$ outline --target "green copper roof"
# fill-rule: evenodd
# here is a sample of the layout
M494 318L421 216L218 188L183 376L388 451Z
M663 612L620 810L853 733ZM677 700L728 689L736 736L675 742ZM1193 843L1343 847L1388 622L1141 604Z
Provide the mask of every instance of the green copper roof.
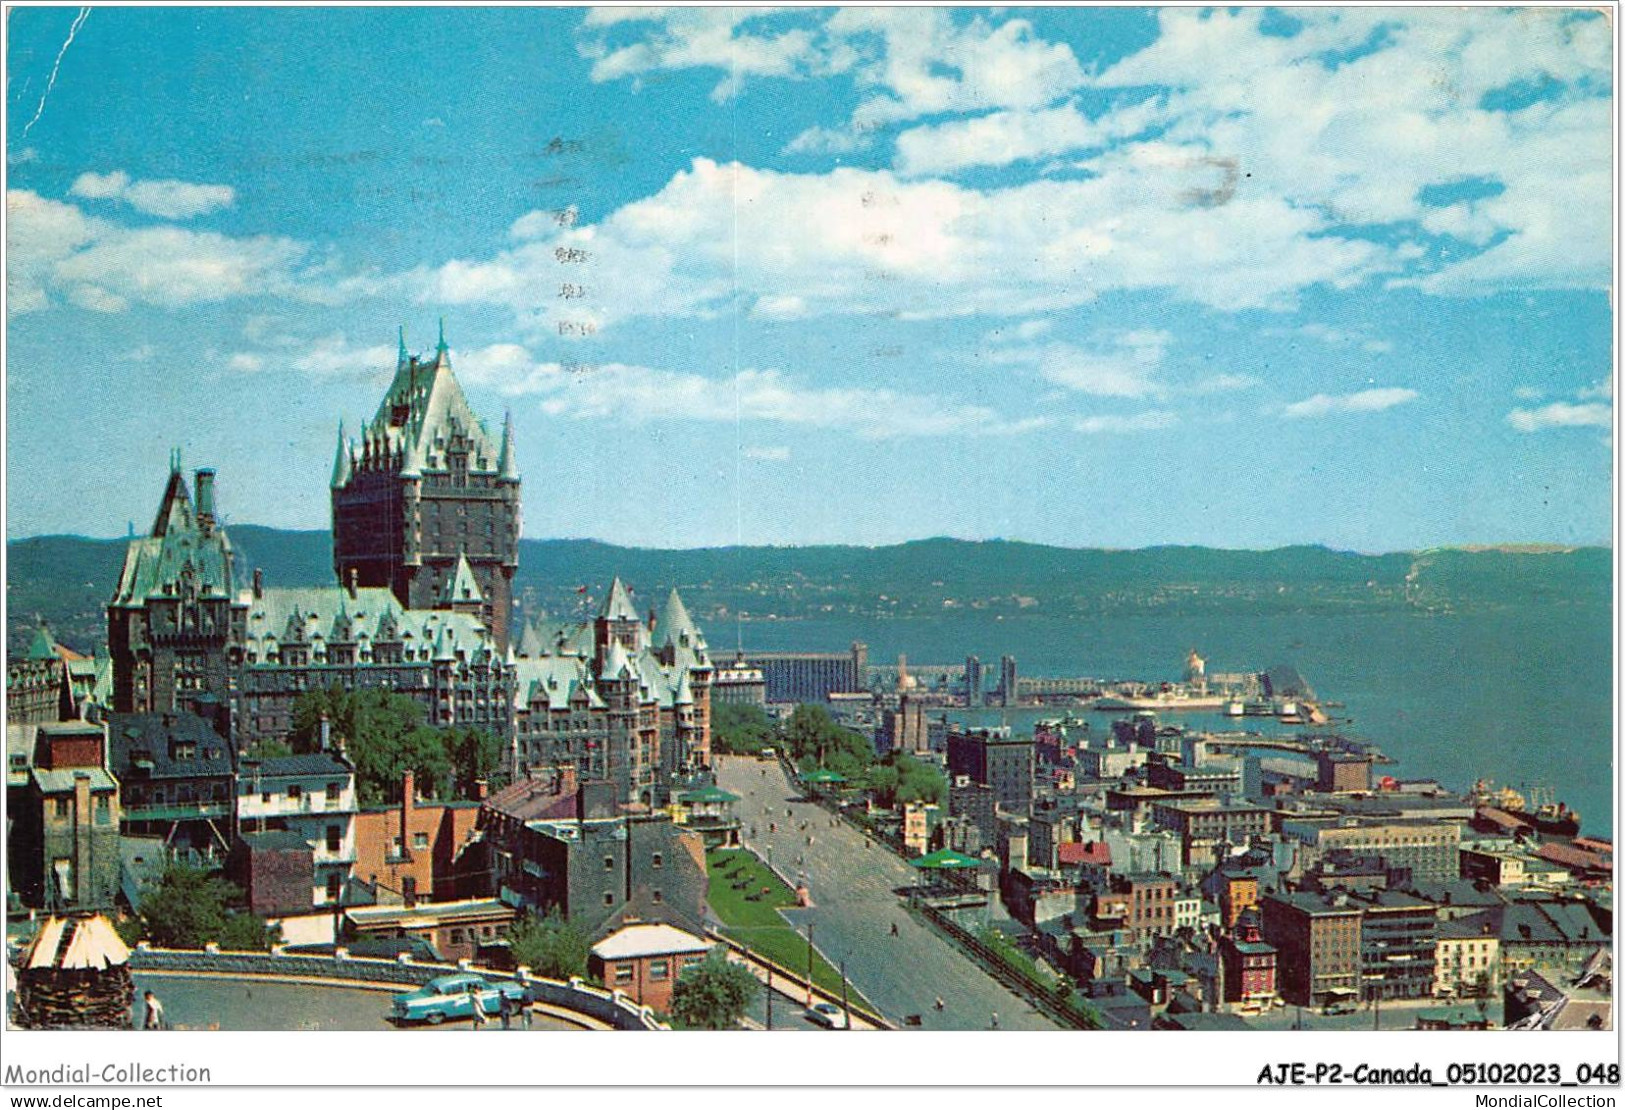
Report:
M26 657L31 661L51 661L59 658L57 646L46 627L42 624L36 631L30 643Z
M489 637L480 619L474 614L440 610L405 610L386 587L359 587L352 598L350 590L336 585L324 587L266 588L257 599L250 590L241 592L238 600L247 606L245 645L261 664L285 643L308 643L317 655L330 643L355 643L363 648L372 642L400 641L413 659L427 658L431 650L479 659L490 649Z
M518 482L520 478L517 463L513 425L511 414L506 412L498 466L500 480Z
M452 603L467 602L483 602L483 595L465 554L459 553L458 559L453 576L446 588L445 600Z
M185 483L178 469L170 472L151 535L130 540L118 588L110 604L128 607L142 607L148 598L183 593L190 589L201 595L229 595L231 591L231 546L223 529L217 527L206 536L196 521Z
M612 620L641 620L630 598L630 592L617 575L612 581L609 592L599 614L601 618Z
M498 474L501 462L500 446L476 417L453 373L448 349L443 337L432 362L423 362L402 352L395 376L370 425L364 426L363 451L400 459L401 472L409 476L448 469L447 451L456 436L466 437L470 447L468 463L470 472Z
M335 489L341 488L348 483L352 472L351 448L347 443L344 432L344 427L341 420L338 431L338 438L333 472L331 480L331 487Z

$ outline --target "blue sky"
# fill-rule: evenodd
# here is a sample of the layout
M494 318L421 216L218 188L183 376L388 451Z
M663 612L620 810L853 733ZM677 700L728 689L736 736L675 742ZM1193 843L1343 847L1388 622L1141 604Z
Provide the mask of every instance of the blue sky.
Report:
M214 465L229 520L323 528L336 425L369 417L393 367L396 327L430 351L440 316L470 400L494 424L513 411L525 484L525 534L659 546L893 542L930 535L1015 538L1076 546L1324 544L1367 551L1485 542L1601 542L1612 533L1611 32L1604 17L1556 10L744 9L475 10L24 8L10 11L7 101L7 533L116 535L151 516L173 444L191 465Z

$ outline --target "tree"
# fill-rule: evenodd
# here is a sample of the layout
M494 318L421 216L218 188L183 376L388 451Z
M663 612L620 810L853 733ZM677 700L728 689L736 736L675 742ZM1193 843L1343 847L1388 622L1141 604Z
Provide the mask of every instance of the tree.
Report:
M249 913L232 911L231 906L242 899L242 892L231 883L202 869L181 865L171 865L162 874L155 885L141 900L141 930L157 947L195 949L210 943L241 950L266 950L277 940L277 930L268 927L264 919Z
M682 1027L694 1029L725 1030L736 1028L751 998L760 987L751 972L742 966L729 962L721 949L714 949L705 959L684 969L672 995L671 1014Z
M864 736L837 724L823 707L803 704L795 709L784 731L786 743L796 763L804 769L819 767L835 772L850 780L856 779L875 761L872 743Z
M511 952L517 964L527 967L536 975L546 978L566 980L574 976L585 976L589 949L588 937L554 908L545 918L532 913L517 920L509 929L508 936Z
M466 798L474 796L477 782L484 781L493 786L501 785L505 777L501 772L505 753L502 741L492 734L482 729L466 727L444 730L441 735L453 767L454 786L458 796Z
M927 804L943 804L947 795L947 781L939 769L932 765L902 753L894 753L894 762L899 776L895 803L921 802Z
M357 788L363 806L399 802L402 778L407 769L413 771L420 790L430 796L439 796L453 780L453 764L446 742L439 731L425 725L423 707L411 697L384 690L347 691L336 685L327 690L305 693L294 705L294 731L290 737L295 751L310 752L318 748L323 713L334 740L341 741L356 770Z
M766 712L759 706L733 703L718 703L713 705L711 722L713 750L721 754L758 754L763 748L774 745L776 738L776 728Z

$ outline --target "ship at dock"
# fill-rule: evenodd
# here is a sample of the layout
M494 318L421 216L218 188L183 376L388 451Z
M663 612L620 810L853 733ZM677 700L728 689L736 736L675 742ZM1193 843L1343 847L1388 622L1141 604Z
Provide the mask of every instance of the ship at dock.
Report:
M1581 817L1579 813L1553 797L1552 789L1545 787L1529 788L1529 796L1509 787L1496 788L1491 780L1481 779L1474 784L1471 798L1477 808L1498 811L1512 818L1517 822L1544 835L1566 839L1571 839L1579 835Z

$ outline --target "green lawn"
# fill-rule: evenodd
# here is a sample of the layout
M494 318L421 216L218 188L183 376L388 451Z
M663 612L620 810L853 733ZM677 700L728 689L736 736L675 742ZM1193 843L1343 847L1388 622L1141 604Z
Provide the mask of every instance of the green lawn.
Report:
M708 901L714 913L725 924L721 932L760 955L805 977L808 958L808 943L778 912L778 908L795 906L795 892L750 851L717 849L708 853L709 884ZM840 972L815 950L813 954L812 978L815 984L839 996L842 986ZM872 1009L859 993L848 984L848 998L853 1005ZM753 893L759 900L746 898Z

